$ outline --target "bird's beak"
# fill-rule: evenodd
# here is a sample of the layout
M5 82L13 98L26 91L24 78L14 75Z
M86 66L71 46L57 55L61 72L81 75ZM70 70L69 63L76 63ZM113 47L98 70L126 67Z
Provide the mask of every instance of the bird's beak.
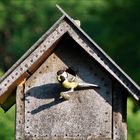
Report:
M60 81L61 81L60 76L57 76L57 80Z

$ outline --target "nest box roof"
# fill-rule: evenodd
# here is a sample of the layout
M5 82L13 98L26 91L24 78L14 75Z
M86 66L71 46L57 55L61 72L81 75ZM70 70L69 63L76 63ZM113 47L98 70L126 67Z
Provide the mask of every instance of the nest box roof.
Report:
M0 80L0 103L1 107L5 110L8 110L10 106L14 104L15 100L11 102L12 98L11 96L15 90L18 85L25 79L29 77L47 58L53 51L62 36L66 33L68 33L79 45L81 47L93 58L96 62L122 85L137 101L140 99L140 87L122 70L105 52L87 35L72 18L57 5L57 7L63 14L63 16L45 33L28 51L10 68ZM4 107L7 102L11 103L7 106L9 107Z

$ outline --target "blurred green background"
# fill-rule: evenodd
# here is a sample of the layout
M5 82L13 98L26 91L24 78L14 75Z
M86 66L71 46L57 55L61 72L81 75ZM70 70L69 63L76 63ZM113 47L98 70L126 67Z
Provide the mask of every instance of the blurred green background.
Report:
M70 1L62 0L1 0L0 3L0 69L0 77L21 57L24 53L42 34L48 30L51 26L61 15L61 14L54 5L58 4L64 8L67 13L74 18L80 20L82 24L81 27L108 53L128 75L134 79L140 86L140 38L139 40L140 32L140 0L68 0ZM134 104L130 98L128 101L128 140L140 140L140 114L139 107L135 104ZM15 118L15 105L5 114L0 108L0 139L5 140L14 140Z

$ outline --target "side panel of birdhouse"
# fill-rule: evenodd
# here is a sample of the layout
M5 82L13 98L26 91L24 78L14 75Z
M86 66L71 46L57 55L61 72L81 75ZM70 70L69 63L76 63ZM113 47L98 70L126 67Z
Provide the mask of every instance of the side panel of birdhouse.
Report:
M120 86L121 85L116 82L113 82L113 139L116 140L127 140L127 94L125 90Z
M24 84L20 84L17 88L16 97L16 134L15 139L18 140L25 140L25 128L24 130L25 123L25 119L24 112L25 114L24 110L25 112L24 99Z
M53 54L51 54L48 58L40 67L27 81L25 85L25 135L26 139L63 139L94 139L92 138L101 139L112 139L112 82L110 78L101 70L90 56L83 51L72 39L66 36L60 41L59 45ZM60 98L60 92L65 91L57 81L56 76L57 71L65 67L70 68L77 71L77 76L76 81L84 83L91 83L99 85L99 88L93 88L87 89L77 90L70 94L70 99L66 101Z

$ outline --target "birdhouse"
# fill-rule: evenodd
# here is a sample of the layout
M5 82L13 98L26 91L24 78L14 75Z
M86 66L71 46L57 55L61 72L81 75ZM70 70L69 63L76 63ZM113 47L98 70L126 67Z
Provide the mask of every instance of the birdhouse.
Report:
M140 88L117 64L93 41L80 27L79 22L74 20L58 6L56 7L64 14L40 39L18 60L0 80L0 105L6 112L10 107L16 103L16 140L49 140L58 139L63 140L67 139L90 140L96 139L101 140L109 139L118 140L127 140L127 97L129 93L136 101L139 101L140 95ZM78 83L88 83L98 85L98 87L78 88L67 94L69 95L69 99L60 98L60 93L67 91L57 80L57 71L66 69L74 73Z

